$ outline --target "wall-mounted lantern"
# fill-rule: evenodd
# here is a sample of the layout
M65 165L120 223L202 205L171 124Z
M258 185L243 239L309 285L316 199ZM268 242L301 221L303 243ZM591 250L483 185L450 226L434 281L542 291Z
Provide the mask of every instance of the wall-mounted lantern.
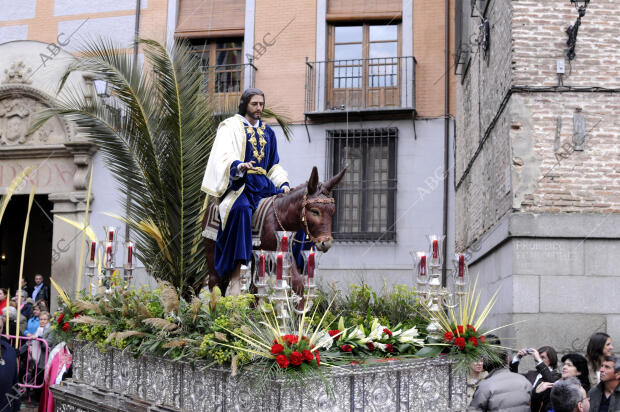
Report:
M569 61L572 61L576 56L575 52L575 48L576 44L578 31L581 23L581 18L585 16L586 10L590 0L570 0L571 4L573 4L578 11L578 17L574 25L569 26L566 30L568 37L567 44L568 48L567 55Z

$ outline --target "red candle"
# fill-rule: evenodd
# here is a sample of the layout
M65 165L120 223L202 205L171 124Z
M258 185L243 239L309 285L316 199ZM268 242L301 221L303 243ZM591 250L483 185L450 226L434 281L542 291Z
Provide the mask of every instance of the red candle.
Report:
M308 256L308 272L307 274L309 279L313 278L314 276L315 262L315 252L311 252Z
M91 241L90 256L90 261L93 262L95 261L96 251L96 241Z
M435 238L432 242L432 255L433 259L437 259L438 257L438 240L436 239Z
M288 237L285 235L284 235L281 240L281 246L280 251L283 252L287 252L288 250Z
M134 245L130 244L128 246L127 256L128 254L128 260L127 262L129 267L132 267L132 258L133 246Z
M277 255L276 262L276 280L282 280L283 259L283 257L282 252Z
M106 249L106 262L108 266L108 267L112 265L112 245L110 244L109 243Z
M112 227L110 227L109 230L108 234L109 242L113 242L114 240L115 229Z
M422 276L426 276L426 255L422 255L420 258L419 267L419 275Z
M458 275L460 278L464 278L465 270L465 257L463 254L459 254L458 266Z
M258 269L258 273L264 283L265 271L265 266L266 264L265 257L264 253L261 252L260 256L259 254Z

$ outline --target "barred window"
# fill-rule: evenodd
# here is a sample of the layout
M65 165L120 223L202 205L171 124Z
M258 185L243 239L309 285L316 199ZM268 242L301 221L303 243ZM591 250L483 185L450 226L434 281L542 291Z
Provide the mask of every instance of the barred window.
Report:
M378 129L327 130L328 170L331 176L347 166L348 169L342 181L333 191L336 202L336 212L333 217L332 233L335 239L351 241L366 241L370 240L391 241L396 240L395 221L396 199L396 151L398 128L376 128Z

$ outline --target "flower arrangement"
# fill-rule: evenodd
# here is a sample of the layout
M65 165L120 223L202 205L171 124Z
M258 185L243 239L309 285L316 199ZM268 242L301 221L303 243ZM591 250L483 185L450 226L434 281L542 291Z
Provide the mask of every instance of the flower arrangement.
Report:
M378 357L393 356L400 354L413 353L418 349L424 346L424 340L419 337L419 333L417 327L406 328L399 324L395 327L391 329L381 324L378 318L373 318L368 322L346 328L344 318L340 317L338 329L328 331L328 335L332 340L334 344L342 354L350 354L363 357L374 356Z
M302 367L302 365L309 365L315 367L320 366L320 355L318 351L312 351L316 347L310 344L309 339L305 336L300 337L288 334L274 340L271 348L270 353L276 357L275 360L279 367L283 369L290 367Z
M443 347L443 352L456 359L456 368L466 370L470 363L482 359L494 363L500 362L498 352L502 348L487 341L485 334L502 328L509 325L482 332L481 328L488 315L496 302L498 289L493 295L483 310L479 314L477 310L482 292L477 291L477 278L474 283L460 299L457 306L448 308L447 312L434 312L442 329L442 341L431 344ZM428 317L432 316L429 310Z

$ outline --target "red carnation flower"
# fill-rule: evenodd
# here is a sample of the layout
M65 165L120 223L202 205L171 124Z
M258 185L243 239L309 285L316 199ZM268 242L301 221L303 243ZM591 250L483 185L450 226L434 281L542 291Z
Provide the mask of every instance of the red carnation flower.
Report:
M468 341L472 343L474 347L477 347L478 345L478 341L476 337L470 337Z
M74 313L73 318L77 318L83 314L80 312L75 314Z
M373 342L370 342L366 343L367 348L372 351L373 350L375 349L374 343Z
M331 330L327 333L335 340L333 341L337 341L340 337L339 332L340 334L340 330ZM336 335L338 335L339 336L333 337Z
M383 332L391 337L392 337L393 334L392 333L389 329L385 328L384 327Z
M340 346L341 351L346 352L351 352L353 348L352 347L352 346L348 344L343 344L345 345Z
M468 323L467 328L469 330L473 330L471 331L476 332L476 330L474 326L469 324Z
M484 335L482 335L478 338L481 343L485 343L486 341L486 339Z
M58 317L57 321L59 325L62 323L64 317L64 313L61 313Z
M271 347L271 353L275 355L276 355L282 352L284 349L283 345L276 343Z
M462 350L465 348L466 342L464 338L462 337L458 337L454 339L454 344L459 347L460 350Z
M448 331L444 333L444 341L448 342L453 340L454 336L452 332Z
M289 359L283 354L281 354L276 357L276 361L281 368L287 368L289 364Z
M317 364L317 366L320 366L320 355L318 350L316 351L315 352L315 357Z
M303 355L299 352L297 351L293 351L290 355L290 361L293 366L298 366L302 364L304 360L304 359Z
M386 343L386 351L392 353L390 352L394 352L394 348L393 345L388 343L387 345Z
M62 325L61 329L65 332L68 332L70 328L70 324L66 322Z
M302 351L302 353L304 360L308 362L312 361L313 357L313 355L311 351L306 349Z
M298 343L298 337L294 335L284 335L283 338L287 343L290 346Z
M458 325L457 328L458 330L458 334L463 334L464 332L464 327L462 325Z

